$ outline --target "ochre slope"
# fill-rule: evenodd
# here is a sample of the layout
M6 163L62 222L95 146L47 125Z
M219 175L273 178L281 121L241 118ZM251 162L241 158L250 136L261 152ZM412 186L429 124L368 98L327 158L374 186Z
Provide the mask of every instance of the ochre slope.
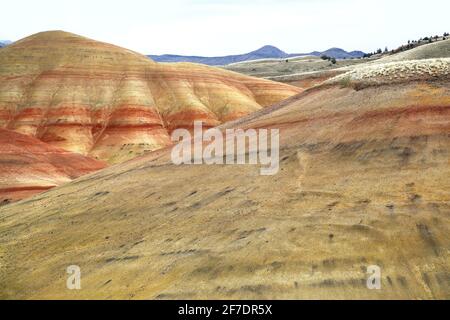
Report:
M51 146L32 137L8 130L0 129L0 205L25 198L70 181L83 175L106 167L106 163L83 156L79 154L68 152L62 149Z
M222 127L259 128L281 128L280 172L274 176L260 176L260 165L212 165L174 166L170 161L170 147L82 178L29 200L0 209L0 230L1 254L0 285L2 298L118 298L133 299L252 298L332 298L400 298L415 299L450 298L450 162L450 78L443 73L393 82L366 83L352 78L316 87L273 107L265 109ZM82 290L66 290L66 267L73 264L80 266L82 273ZM368 290L366 269L370 264L381 267L382 290Z
M195 119L202 120L210 127L260 109L280 101L301 91L292 86L246 76L216 68L186 63L180 64L157 64L144 56L128 50L61 31L52 31L36 34L15 43L0 51L0 126L37 137L43 141L70 151L93 156L112 163L123 161L144 152L161 148L170 144L169 135L173 129L180 127L189 128Z

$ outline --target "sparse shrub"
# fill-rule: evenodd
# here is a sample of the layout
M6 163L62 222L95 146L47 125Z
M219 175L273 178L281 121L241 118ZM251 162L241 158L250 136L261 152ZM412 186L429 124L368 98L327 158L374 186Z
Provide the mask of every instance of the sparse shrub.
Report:
M330 60L332 64L336 64L337 62L335 58L331 58L331 60Z
M343 78L339 80L339 84L341 88L346 88L351 87L352 83L351 79L348 75L347 77L343 77Z

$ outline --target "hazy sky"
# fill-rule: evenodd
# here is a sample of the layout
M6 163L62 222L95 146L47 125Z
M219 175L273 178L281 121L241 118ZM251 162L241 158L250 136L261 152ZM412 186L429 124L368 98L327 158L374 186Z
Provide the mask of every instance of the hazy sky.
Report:
M1 3L0 39L16 40L37 32L48 30L63 30L119 45L146 54L168 53L206 55L223 55L248 52L267 44L274 45L289 53L299 53L317 50L323 50L336 46L349 50L372 51L379 47L396 47L409 39L450 32L449 14L450 10L450 0L373 0L369 1L355 0L261 0L257 1L231 0L164 0L158 1L140 0L5 0Z

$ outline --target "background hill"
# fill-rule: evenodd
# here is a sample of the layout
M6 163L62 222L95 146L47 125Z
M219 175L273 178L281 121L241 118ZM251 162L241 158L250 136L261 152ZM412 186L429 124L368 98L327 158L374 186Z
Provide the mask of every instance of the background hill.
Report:
M339 59L343 59L358 58L364 56L365 53L361 51L356 51L348 52L339 48L332 48L322 52L316 51L309 53L297 53L289 54L271 45L266 45L259 49L245 54L214 57L188 56L170 54L160 55L148 55L153 60L159 62L189 62L200 63L210 65L226 65L239 62L263 59L284 59L293 57L310 55L315 56L320 56L325 55Z
M339 59L334 63L329 60L324 60L318 57L310 56L305 56L286 59L270 59L247 61L223 66L223 68L248 75L265 78L298 86L304 89L320 83L323 81L358 67L366 64L370 65L383 63L436 58L446 58L450 57L450 40L441 38L434 42L425 44L416 42L410 46L403 46L401 50L391 51L381 54L371 55L362 59ZM337 55L341 49L331 49L323 54L329 54L333 52Z
M326 56L338 59L350 59L363 57L365 53L361 51L354 51L348 52L342 49L338 48L332 48L322 52L315 52L311 53L311 55L320 56Z
M386 56L378 60L380 62L401 61L410 60L426 59L433 58L445 58L450 57L450 39L440 41L419 46L415 48L392 55Z
M317 78L313 73L317 74L317 71L321 73L326 72L328 77L336 73L329 73L329 72L340 68L353 66L371 61L368 59L339 59L334 62L315 56L310 55L284 59L268 59L248 61L222 66L225 69L249 75L273 80L283 82L288 82L293 79L298 80L299 75L304 75L308 78L312 77ZM296 83L294 84L304 88L310 86L302 83Z

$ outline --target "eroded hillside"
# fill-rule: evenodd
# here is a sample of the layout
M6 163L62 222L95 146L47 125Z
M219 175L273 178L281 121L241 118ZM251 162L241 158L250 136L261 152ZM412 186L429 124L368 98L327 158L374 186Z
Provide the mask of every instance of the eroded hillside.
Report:
M448 74L439 70L447 70L448 62L431 77L426 74L393 82L382 80L390 74L378 74L376 83L351 78L347 82L338 81L315 87L282 103L227 124L222 128L280 128L280 172L274 176L260 176L260 165L172 165L168 148L92 174L28 200L0 209L1 270L0 271L1 298L95 298L156 299L241 298L250 299L283 298L446 299L450 298L450 229L450 90ZM66 267L73 264L80 266L82 273L82 290L70 291L65 288ZM382 274L382 290L367 290L367 268L370 264L380 266Z

